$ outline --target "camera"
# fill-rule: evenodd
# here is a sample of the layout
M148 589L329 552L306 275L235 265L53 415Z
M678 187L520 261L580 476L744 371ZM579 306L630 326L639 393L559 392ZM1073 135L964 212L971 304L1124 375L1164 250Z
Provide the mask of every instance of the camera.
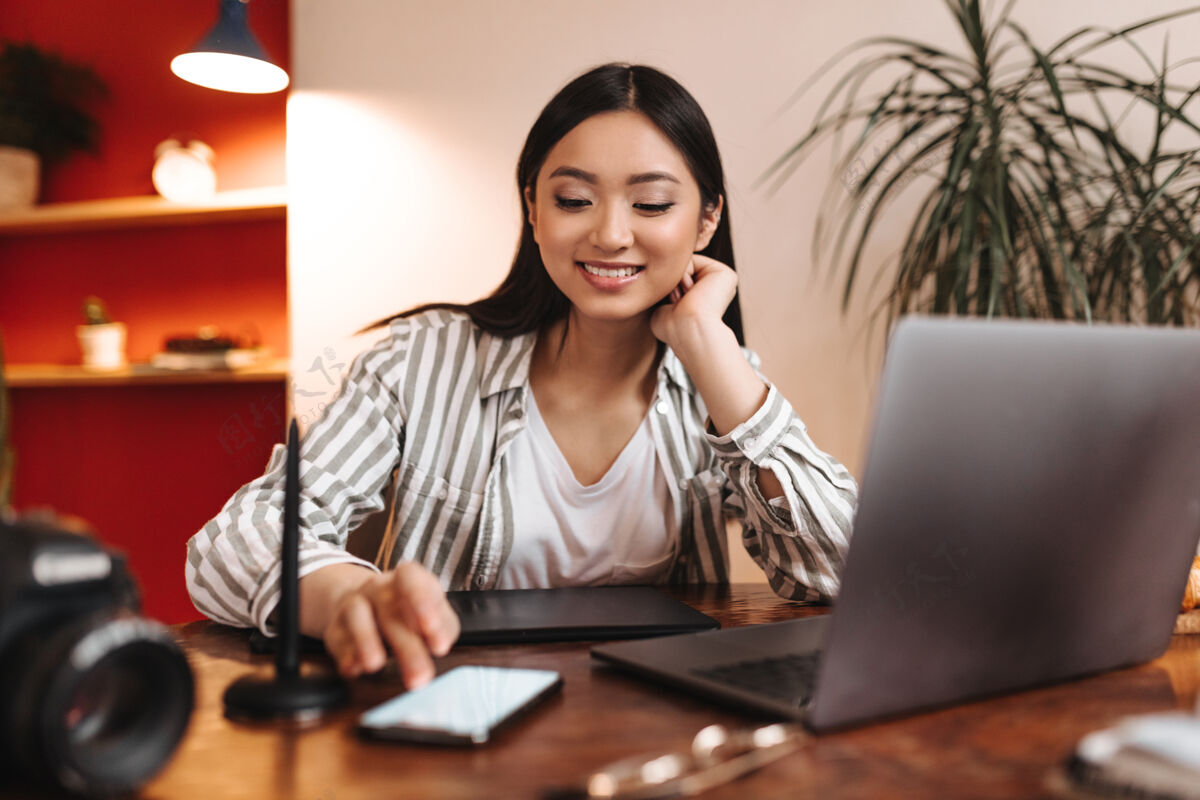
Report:
M164 626L139 616L139 593L122 556L99 545L95 540L48 523L0 520L0 766L7 774L35 783L50 783L79 794L112 795L135 789L159 771L173 753L187 727L194 704L194 680L185 655Z

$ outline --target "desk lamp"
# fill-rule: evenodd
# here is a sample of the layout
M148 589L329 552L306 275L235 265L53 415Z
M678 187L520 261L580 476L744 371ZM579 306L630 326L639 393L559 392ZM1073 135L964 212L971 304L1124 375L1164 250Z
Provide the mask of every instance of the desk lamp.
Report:
M244 93L270 93L284 90L289 84L288 73L271 61L249 28L246 16L246 6L249 0L220 0L218 21L205 37L189 51L175 57L171 63L171 70L180 78L199 85L224 91Z
M281 594L278 610L279 643L274 677L244 676L230 685L224 694L225 714L232 719L251 722L276 720L309 721L344 704L349 696L347 683L336 675L326 674L301 675L299 668L299 600L298 581L299 519L299 436L295 419L290 424L287 445L285 496L281 552Z

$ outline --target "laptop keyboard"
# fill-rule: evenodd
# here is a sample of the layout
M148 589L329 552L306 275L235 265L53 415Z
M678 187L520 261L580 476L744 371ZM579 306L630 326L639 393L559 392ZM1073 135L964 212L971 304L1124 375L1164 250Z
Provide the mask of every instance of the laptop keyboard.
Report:
M749 692L761 695L799 707L805 706L812 694L820 652L812 652L736 662L715 667L691 669L692 674L713 681L730 685Z

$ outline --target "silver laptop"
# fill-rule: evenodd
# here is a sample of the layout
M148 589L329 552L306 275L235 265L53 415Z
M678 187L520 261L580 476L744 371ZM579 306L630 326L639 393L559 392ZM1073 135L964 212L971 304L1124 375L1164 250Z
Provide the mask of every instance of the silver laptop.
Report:
M841 593L830 616L594 647L592 656L650 677L752 709L802 720L820 731L1140 663L1163 653L1169 641L1200 531L1200 331L961 319L907 319L898 325L890 344Z

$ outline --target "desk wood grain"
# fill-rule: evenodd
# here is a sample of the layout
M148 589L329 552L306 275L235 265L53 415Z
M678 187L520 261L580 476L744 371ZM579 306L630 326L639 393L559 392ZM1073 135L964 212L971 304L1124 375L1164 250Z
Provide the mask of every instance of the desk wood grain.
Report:
M628 676L592 661L586 643L459 647L437 662L439 672L467 663L559 670L564 678L564 691L480 749L457 749L364 742L351 730L357 713L397 693L401 687L395 672L355 682L351 706L315 728L300 730L238 725L222 717L221 694L230 681L246 673L271 670L268 657L249 655L245 634L209 623L194 623L176 629L198 676L197 709L187 736L168 768L142 791L145 798L300 798L304 800L351 800L355 798L535 798L546 787L571 783L606 763L629 756L686 747L696 730L711 723L745 727L763 720ZM705 798L1015 798L1062 797L1054 785L1055 771L1080 737L1125 715L1194 706L1200 678L1200 637L1176 636L1165 656L1149 664L1078 681L814 738L807 748L735 783L706 794ZM824 611L776 599L763 584L679 591L678 596L728 626L777 621Z

